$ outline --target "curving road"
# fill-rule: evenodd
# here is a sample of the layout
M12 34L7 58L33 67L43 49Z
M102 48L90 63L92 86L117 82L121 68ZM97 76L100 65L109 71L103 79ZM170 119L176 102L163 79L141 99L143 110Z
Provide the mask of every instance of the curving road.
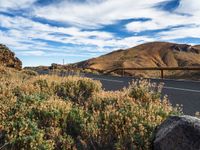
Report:
M183 105L183 112L188 115L193 115L197 112L200 112L200 81L195 81L177 80L173 80L151 79L151 82L161 83L160 82L164 83L164 87L163 92L162 90L163 95L168 95L169 98L171 103L175 106L176 104ZM136 78L128 77L121 77L107 76L88 74L83 75L86 77L101 81L102 84L104 89L107 90L111 90L113 91L122 89L123 87L127 87L130 82Z

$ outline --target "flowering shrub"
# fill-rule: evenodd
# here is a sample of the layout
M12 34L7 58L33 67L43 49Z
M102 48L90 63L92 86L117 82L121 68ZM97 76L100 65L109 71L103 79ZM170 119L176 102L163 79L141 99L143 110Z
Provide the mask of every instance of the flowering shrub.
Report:
M40 76L26 76L26 78L21 75L17 76L10 74L9 78L0 75L0 149L10 150L25 149L36 149L45 150L62 149L64 150L73 149L151 149L151 142L155 128L170 115L177 115L181 114L181 110L172 107L167 97L161 98L161 92L162 86L151 83L145 80L132 82L129 87L121 91L111 92L106 92L102 90L101 85L98 81L94 81L90 79L77 77Z
M99 82L91 80L92 79L84 78L69 78L69 80L66 80L61 83L57 84L55 87L55 93L60 97L64 99L68 99L74 102L76 102L80 104L84 103L84 101L86 101L90 98L91 98L93 94L101 91L101 84Z
M151 141L153 137L153 132L156 127L170 115L179 115L180 111L176 108L173 108L169 102L166 98L161 101L158 97L156 100L152 96L148 97L144 95L136 99L129 96L132 92L132 85L130 85L130 89L126 89L122 92L104 92L97 96L88 106L88 110L92 115L93 122L92 120L91 124L93 125L93 129L91 133L89 132L88 136L89 142L95 143L95 147L102 149L150 149L151 145ZM147 81L139 81L146 86L149 84ZM134 81L133 84L137 84Z

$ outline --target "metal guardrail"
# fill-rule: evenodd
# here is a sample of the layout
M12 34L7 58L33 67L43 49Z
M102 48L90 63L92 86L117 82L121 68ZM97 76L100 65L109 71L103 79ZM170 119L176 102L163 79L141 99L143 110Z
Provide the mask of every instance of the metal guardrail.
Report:
M147 70L160 71L162 80L164 77L164 71L168 70L169 72L170 70L173 71L171 70L175 71L179 70L188 71L200 71L200 67L147 67L145 68L117 68L106 72L103 74L109 74L116 71L122 71L122 75L124 76L125 74L125 70L136 70L136 71L140 70L147 71Z

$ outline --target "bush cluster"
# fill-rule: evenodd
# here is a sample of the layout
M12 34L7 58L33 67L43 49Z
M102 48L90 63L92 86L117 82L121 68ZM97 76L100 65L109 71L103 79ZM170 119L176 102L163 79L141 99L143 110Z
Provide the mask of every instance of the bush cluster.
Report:
M25 69L27 70L22 70L22 73L24 73L30 76L37 76L38 74L36 71L32 70L31 70Z
M182 112L177 108L173 108L166 97L161 99L161 86L153 84L145 80L141 81L135 81L127 88L121 91L111 92L107 92L102 89L100 82L85 78L76 77L40 76L32 76L28 78L20 77L13 77L8 79L2 76L0 76L0 149L9 150L27 149L28 150L50 150L91 149L151 149L151 143L154 131L157 125L158 125L169 116L174 114L178 115Z

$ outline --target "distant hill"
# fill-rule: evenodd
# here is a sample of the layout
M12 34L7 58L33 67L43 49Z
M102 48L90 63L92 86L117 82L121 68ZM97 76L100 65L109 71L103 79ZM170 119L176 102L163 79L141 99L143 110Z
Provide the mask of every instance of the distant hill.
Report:
M120 67L128 68L131 67L178 67L195 66L199 66L200 68L200 45L193 46L185 44L180 44L164 42L150 42L152 43L147 43L131 48L124 50L118 50L99 57L80 62L76 64L78 67L85 68L89 68L106 71L107 70L111 70ZM153 76L157 76L157 73L153 71L126 71L126 74L146 77ZM171 74L166 74L169 75Z
M2 44L0 44L0 66L3 66L13 68L20 70L22 69L22 62L16 57L15 56L15 55L9 48Z

